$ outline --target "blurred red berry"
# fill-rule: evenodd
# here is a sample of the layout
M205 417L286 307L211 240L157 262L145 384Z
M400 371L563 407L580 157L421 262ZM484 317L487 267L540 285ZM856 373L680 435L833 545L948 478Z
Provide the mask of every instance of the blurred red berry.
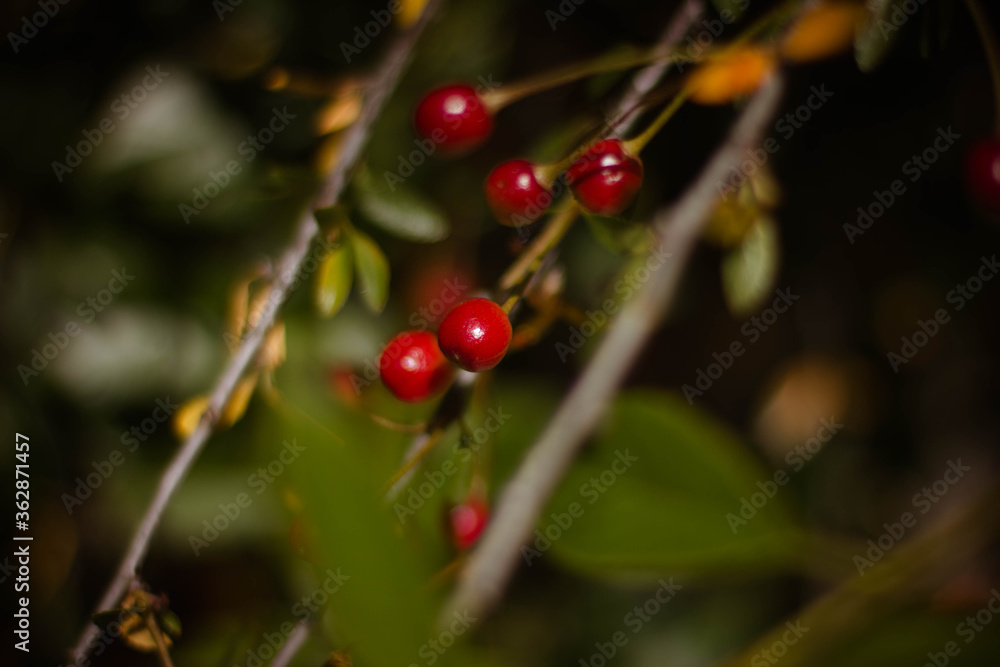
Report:
M497 365L505 355L512 338L512 329L508 316L498 304L486 298L476 298L464 302L453 308L440 324L438 335L442 351L446 357L465 370L476 372L490 369Z
M983 205L995 210L1000 209L1000 138L990 137L977 140L966 156L966 178L968 187L975 198Z
M463 551L469 549L479 538L489 519L489 509L485 502L478 498L471 498L465 503L454 507L450 513L450 519L453 543L458 550Z
M466 151L484 142L491 134L494 124L492 114L475 90L470 86L462 84L444 86L431 90L418 104L415 114L415 129L424 139L432 141L443 154L454 154Z
M380 357L379 366L383 383L398 399L409 402L419 402L441 391L449 382L452 370L440 349L436 338L433 334L421 331L409 331L400 333L390 341Z
M613 216L623 211L631 202L641 186L643 177L643 169L641 161L628 153L620 140L613 139L601 141L591 147L569 167L566 173L567 182L579 204L585 209L593 213L605 216Z
M518 227L533 222L543 215L553 200L551 192L539 182L534 164L522 159L517 159L500 164L488 176L485 186L486 199L491 209L499 222L507 226Z

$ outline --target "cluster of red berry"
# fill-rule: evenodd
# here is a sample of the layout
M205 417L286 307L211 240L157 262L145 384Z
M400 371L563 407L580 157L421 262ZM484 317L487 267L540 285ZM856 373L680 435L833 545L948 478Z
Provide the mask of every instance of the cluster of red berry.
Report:
M630 204L642 184L643 170L639 156L631 154L623 142L615 138L599 141L574 158L565 171L567 184L581 207L593 213L609 216L619 214ZM428 93L419 104L415 116L415 128L424 137L438 137L443 152L453 154L464 152L478 146L488 138L494 128L493 109L470 85L458 84L440 87ZM515 159L500 164L488 176L485 186L487 202L501 224L517 227L534 221L543 215L553 200L552 187L558 171L554 166L534 164L524 159Z
M406 331L397 335L387 346L380 359L379 366L383 383L397 398L409 402L421 401L443 390L452 379L452 369L449 360L467 371L478 372L493 368L502 360L512 340L512 328L508 316L498 304L486 298L475 298L456 305L443 319L437 335L424 331Z

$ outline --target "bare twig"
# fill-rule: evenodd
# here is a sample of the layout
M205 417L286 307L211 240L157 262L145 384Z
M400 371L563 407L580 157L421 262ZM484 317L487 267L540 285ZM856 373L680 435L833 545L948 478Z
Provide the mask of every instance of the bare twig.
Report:
M662 248L670 249L670 260L651 276L648 282L625 304L593 358L529 452L500 497L494 517L460 578L457 590L444 608L442 620L458 611L479 617L490 611L500 599L520 557L520 551L552 492L564 475L585 438L590 434L623 379L674 298L684 266L694 247L702 227L718 198L718 184L725 181L746 151L759 142L764 128L778 107L783 85L781 76L777 74L752 100L726 141L678 203L655 218L654 229Z
M155 618L154 612L150 610L145 613L144 620L156 646L158 658L162 667L174 667L163 635Z
M662 60L643 68L634 76L618 101L608 115L608 126L615 128L613 135L620 138L627 134L638 118L633 112L642 102L646 95L652 91L674 63L670 60ZM681 41L693 23L702 15L704 8L704 0L687 0L667 26L659 40L659 52L667 54L673 51Z
M851 641L851 635L863 628L870 628L880 619L903 606L911 605L915 599L925 598L941 587L995 538L998 522L995 509L1000 497L1000 490L993 485L923 531L897 546L863 575L854 574L797 612L792 619L807 627L822 627L824 632L808 636L782 663L790 667L816 664L838 646ZM771 646L787 628L783 621L739 653L718 663L719 667L738 667L752 663L754 656Z
M308 620L302 620L295 627L272 661L270 667L287 667L298 653L308 637L310 632L310 625Z
M415 26L399 36L376 70L366 93L361 117L347 131L340 157L321 189L314 203L302 215L290 244L277 262L276 277L256 327L249 331L223 371L211 395L209 407L194 432L185 440L164 472L154 495L111 582L96 607L97 612L113 607L125 592L137 573L148 551L152 536L165 510L201 452L213 431L217 418L228 402L237 384L257 354L265 334L274 323L280 310L290 295L306 255L319 230L313 214L313 210L330 206L337 202L371 135L372 128L409 60L417 39L435 12L439 0L432 0ZM70 654L71 662L76 663L88 654L100 632L94 624L88 624Z

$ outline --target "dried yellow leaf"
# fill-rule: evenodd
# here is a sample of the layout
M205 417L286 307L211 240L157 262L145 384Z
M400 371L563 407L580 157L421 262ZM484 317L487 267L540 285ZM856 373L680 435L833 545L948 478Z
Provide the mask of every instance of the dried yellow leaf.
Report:
M798 62L812 61L829 57L847 49L853 42L855 34L864 15L864 7L844 2L823 2L803 12L782 42L780 49L781 55L786 59Z
M402 0L400 13L398 19L399 27L404 29L412 26L421 17L428 0Z
M209 396L200 395L188 400L179 409L174 415L172 425L175 433L180 439L185 439L191 435L197 427L203 414L209 406Z
M713 105L725 104L755 91L768 77L773 71L776 65L776 59L772 51L758 46L749 46L736 48L722 53L708 61L692 73L687 84L693 101L700 104Z
M258 375L255 373L242 379L237 385L229 401L223 411L219 421L219 426L230 426L240 419L244 415L251 397L258 381Z

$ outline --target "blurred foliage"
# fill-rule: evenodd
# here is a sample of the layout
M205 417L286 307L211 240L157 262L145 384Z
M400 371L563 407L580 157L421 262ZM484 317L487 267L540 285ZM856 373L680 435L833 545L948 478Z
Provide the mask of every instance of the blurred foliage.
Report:
M644 223L688 185L736 116L730 108L683 108L643 153L646 186L621 220L589 216L569 233L559 254L557 303L541 298L523 317L559 312L475 388L463 423L451 425L396 500L383 502L382 488L433 406L399 404L377 381L380 346L402 328L434 325L448 305L494 283L525 242L490 218L480 186L495 163L518 156L557 160L595 129L627 78L617 72L546 92L500 112L495 136L480 151L455 162L428 155L415 141L408 118L422 91L442 81L512 82L550 67L653 42L680 2L451 2L424 39L376 129L344 203L318 215L325 237L301 275L273 338L226 414L232 426L215 434L165 514L141 574L152 594L165 595L185 630L170 649L177 665L267 664L272 641L305 617L318 624L294 665L320 665L336 649L359 665L507 665L597 664L595 645L624 630L630 642L612 659L623 665L706 665L736 653L856 572L851 561L960 456L975 468L918 526L943 520L996 479L998 291L989 283L897 374L885 361L997 247L997 222L969 209L960 183L960 151L991 124L988 77L972 24L957 3L932 1L886 38L874 23L856 37L855 55L790 68L786 108L767 134L780 143L767 165L782 192L741 189L717 210L706 238L689 265L676 306L539 521L541 535L576 501L584 512L517 574L502 608L439 655L434 620L456 576L446 513L481 479L494 500L603 336L579 333L612 300L649 245ZM7 370L0 388L0 426L32 437L32 650L25 664L58 665L109 578L178 443L172 423L190 431L220 370L254 314L276 259L322 171L338 158L343 129L356 118L363 79L398 31L394 24L366 37L366 27L387 4L293 2L196 3L190 0L68 4L24 46L0 60L0 346ZM807 637L831 637L820 665L916 664L956 640L962 665L994 665L1000 651L992 625L967 644L956 627L987 604L998 578L995 544L935 591L861 627L813 627ZM842 231L940 127L953 127L963 137L853 244ZM730 38L774 4L718 0L682 47L693 48L720 29ZM781 470L791 478L734 536L727 518ZM625 619L671 576L685 588L636 633ZM776 288L788 285L802 300L771 325L753 322ZM119 641L94 664L155 665ZM19 0L0 8L5 36L38 7ZM808 121L788 122L820 85L834 94ZM823 418L844 424L831 441L803 458ZM702 373L713 382L693 407L679 395ZM711 367L738 340L747 348L716 378ZM883 19L905 2L866 2ZM623 451L639 459L619 475L611 467ZM745 13L738 24L720 21L719 9ZM553 25L546 15L572 4L572 13ZM610 468L615 480L601 493L594 484ZM567 358L556 351L576 336L582 341ZM348 63L342 43L359 48Z

